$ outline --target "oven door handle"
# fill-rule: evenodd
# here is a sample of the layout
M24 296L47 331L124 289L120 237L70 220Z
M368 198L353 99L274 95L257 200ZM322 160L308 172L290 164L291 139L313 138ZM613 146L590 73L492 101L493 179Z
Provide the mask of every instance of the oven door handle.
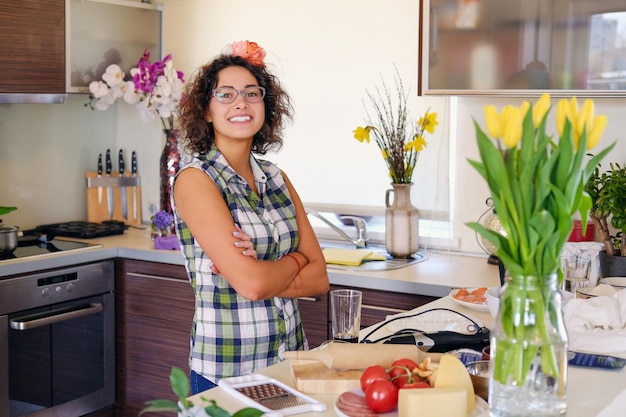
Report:
M11 328L15 330L28 330L77 318L99 313L103 311L103 307L102 303L90 303L90 304L77 307L65 308L39 313L24 316L11 319L10 324Z

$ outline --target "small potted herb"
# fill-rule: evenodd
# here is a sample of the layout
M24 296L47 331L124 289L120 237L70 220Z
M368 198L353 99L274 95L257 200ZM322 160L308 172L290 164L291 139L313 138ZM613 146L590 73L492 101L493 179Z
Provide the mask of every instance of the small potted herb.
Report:
M624 276L626 272L626 165L621 165L617 163L610 163L610 169L602 173L596 168L586 185L586 191L591 196L592 204L590 216L599 235L600 240L604 246L604 250L600 252L600 268L603 276ZM612 271L612 266L623 264L621 272Z
M225 410L219 407L214 400L203 399L208 405L203 406L195 405L188 399L190 392L190 386L188 377L182 369L173 366L170 376L170 381L173 392L178 396L178 402L162 399L153 400L146 403L148 406L139 413L140 416L145 413L161 411L177 413L179 417L258 417L263 415L263 412L257 409L248 407L240 410L231 415Z

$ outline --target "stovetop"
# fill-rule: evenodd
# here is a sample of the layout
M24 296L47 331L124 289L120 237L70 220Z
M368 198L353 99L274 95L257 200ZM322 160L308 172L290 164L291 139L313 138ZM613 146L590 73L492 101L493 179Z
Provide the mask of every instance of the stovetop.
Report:
M54 239L47 241L42 241L40 236L25 236L18 239L18 246L11 254L0 254L0 261L5 260L47 255L63 251L73 251L97 247L101 247L103 245L89 243Z

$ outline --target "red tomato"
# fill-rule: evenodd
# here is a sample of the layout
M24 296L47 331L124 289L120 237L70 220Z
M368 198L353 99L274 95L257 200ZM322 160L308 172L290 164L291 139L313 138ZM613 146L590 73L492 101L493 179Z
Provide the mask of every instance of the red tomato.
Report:
M414 382L413 371L417 366L417 365L413 360L405 358L401 358L394 361L391 366L389 373L391 380L396 386L396 387L400 388L406 384Z
M365 394L366 402L369 408L378 413L385 413L394 410L397 405L398 399L398 389L390 380L374 380L369 386Z
M406 384L401 387L401 389L406 389L425 388L431 388L430 384L424 381L416 381L418 382L408 383Z
M376 380L389 380L389 376L386 370L383 366L379 365L372 365L365 369L363 373L360 378L360 385L363 392L366 393L367 389L372 382Z

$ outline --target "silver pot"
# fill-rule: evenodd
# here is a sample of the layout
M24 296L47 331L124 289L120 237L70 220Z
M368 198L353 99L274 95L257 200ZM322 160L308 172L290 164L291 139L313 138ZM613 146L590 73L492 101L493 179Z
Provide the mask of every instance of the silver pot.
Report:
M9 254L13 252L16 248L18 244L18 228L13 226L0 226L0 254Z

